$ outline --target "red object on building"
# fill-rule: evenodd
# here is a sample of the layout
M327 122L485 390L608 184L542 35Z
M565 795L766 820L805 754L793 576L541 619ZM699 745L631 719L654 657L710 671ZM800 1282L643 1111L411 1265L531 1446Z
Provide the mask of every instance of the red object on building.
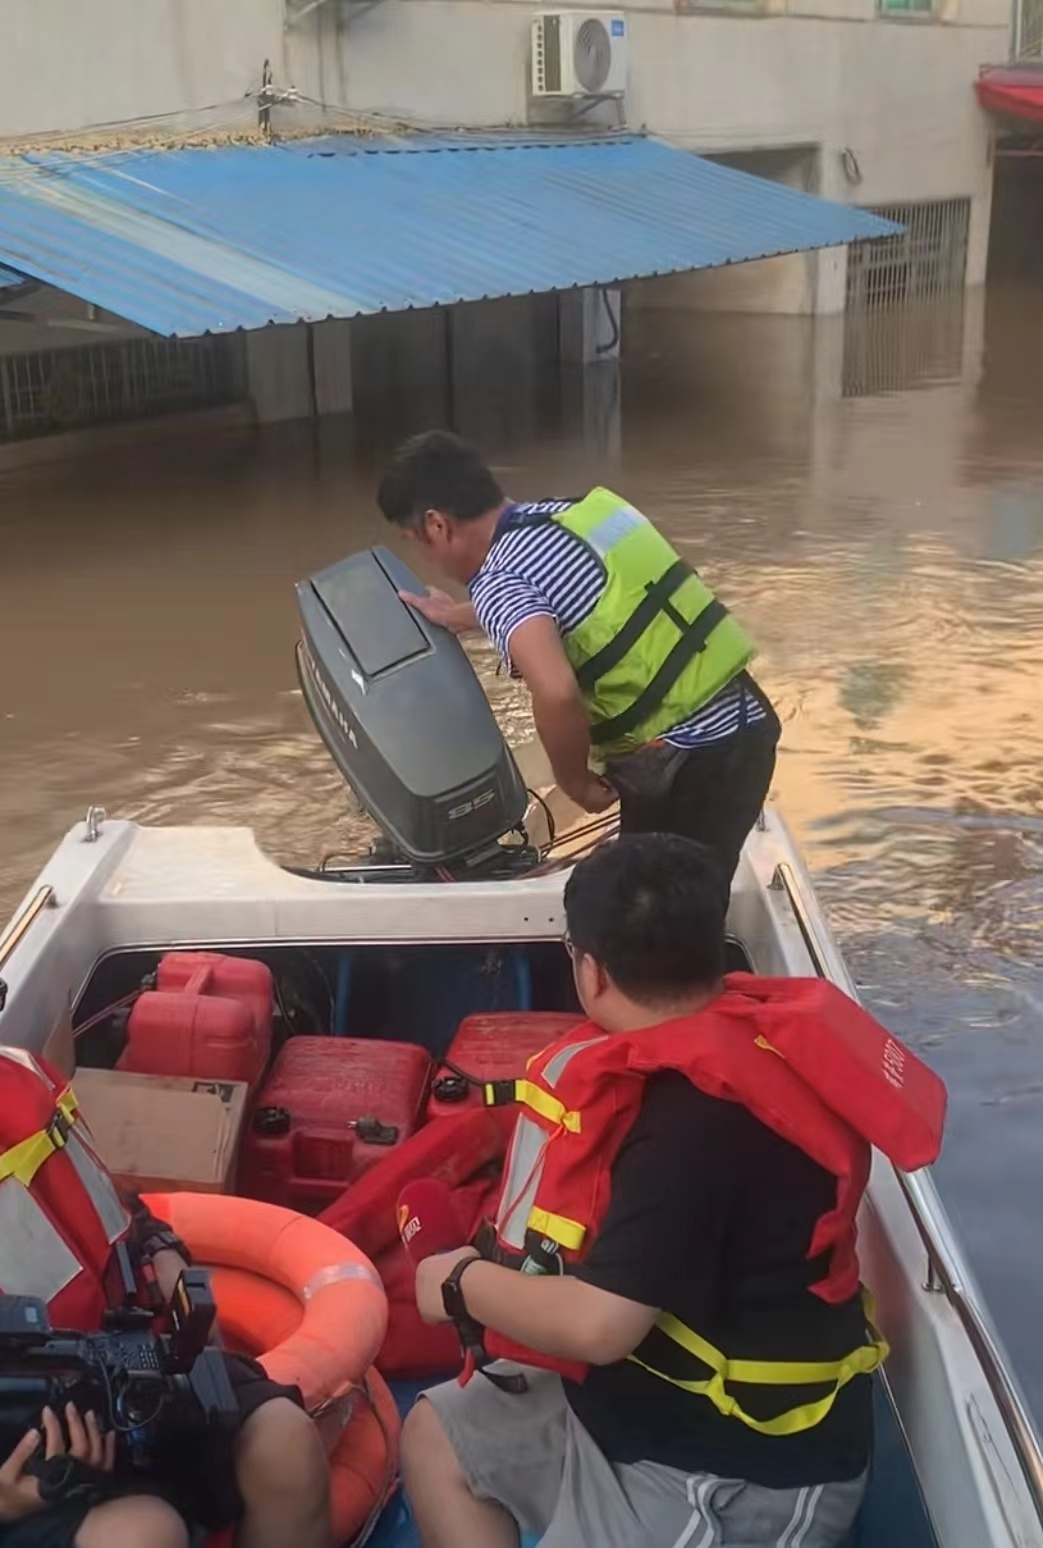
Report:
M468 1106L483 1106L482 1083L518 1079L524 1075L528 1060L581 1023L582 1014L543 1012L505 1012L470 1015L462 1021L435 1079L428 1107L428 1119L442 1117ZM469 1083L454 1073L454 1069L472 1078Z
M322 1211L340 1196L348 1185L414 1132L422 1120L432 1065L427 1051L413 1044L363 1039L298 1036L290 1039L280 1052L256 1101L251 1128L243 1139L237 1184L240 1193L307 1213Z
M1034 122L1043 122L1043 64L1020 63L1007 66L989 67L982 71L975 84L978 97L983 108L1002 116Z
M137 1074L235 1081L256 1085L264 1075L271 1049L273 1012L273 984L271 971L262 962L203 952L170 953L160 961L156 975L156 989L140 994L129 1016L126 1046L116 1065L120 1070Z

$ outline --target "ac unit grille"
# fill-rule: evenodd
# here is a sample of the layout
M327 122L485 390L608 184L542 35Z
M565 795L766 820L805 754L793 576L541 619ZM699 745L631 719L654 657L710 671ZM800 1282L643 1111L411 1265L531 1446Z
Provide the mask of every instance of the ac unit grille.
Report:
M597 98L625 98L627 72L627 37L625 16L621 13L571 9L536 13L531 26L531 90L534 97Z
M561 18L556 15L546 15L543 20L538 37L537 71L542 90L548 93L561 93L562 86Z
M574 67L577 80L584 90L595 94L605 86L611 66L612 51L610 37L602 21L592 17L587 19L581 24L576 37L574 51Z

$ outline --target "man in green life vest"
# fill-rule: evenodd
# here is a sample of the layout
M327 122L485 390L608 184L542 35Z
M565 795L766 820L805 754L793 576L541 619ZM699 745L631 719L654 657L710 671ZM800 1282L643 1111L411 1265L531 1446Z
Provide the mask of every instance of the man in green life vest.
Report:
M770 787L780 726L773 708L746 671L755 649L739 623L647 518L610 490L598 487L579 499L513 503L473 447L445 432L427 432L400 447L376 495L385 517L420 542L443 574L468 588L469 601L459 603L440 590L405 598L431 621L458 633L481 627L531 692L535 724L560 789L587 812L603 812L619 797L621 830L674 832L710 846L729 882Z

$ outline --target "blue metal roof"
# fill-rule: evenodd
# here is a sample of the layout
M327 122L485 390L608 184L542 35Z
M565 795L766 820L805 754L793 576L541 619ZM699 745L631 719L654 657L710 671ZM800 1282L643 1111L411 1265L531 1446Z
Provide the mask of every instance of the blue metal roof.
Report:
M184 336L532 293L705 268L888 235L899 229L876 217L717 165L653 139L625 135L569 141L525 138L414 138L376 143L348 135L279 145L0 158L0 261L164 335Z

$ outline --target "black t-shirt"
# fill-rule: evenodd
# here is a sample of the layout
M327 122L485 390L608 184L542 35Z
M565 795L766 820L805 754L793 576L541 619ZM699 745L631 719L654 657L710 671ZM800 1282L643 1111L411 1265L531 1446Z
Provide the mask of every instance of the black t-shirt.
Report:
M702 1094L679 1074L665 1072L649 1081L639 1115L614 1164L610 1208L591 1251L577 1271L582 1279L611 1293L670 1312L730 1357L812 1361L838 1359L866 1340L860 1299L832 1307L806 1289L825 1270L806 1261L814 1223L835 1204L836 1179L739 1105ZM734 1417L723 1416L705 1396L688 1394L630 1361L593 1369L583 1385L566 1384L571 1408L612 1462L655 1461L691 1472L705 1471L777 1488L856 1478L868 1463L872 1432L870 1379L858 1376L842 1388L828 1416L810 1430L783 1437L765 1436ZM736 1392L747 1412L763 1418L822 1395L824 1389L744 1388ZM665 1340L655 1331L635 1354L661 1366Z

